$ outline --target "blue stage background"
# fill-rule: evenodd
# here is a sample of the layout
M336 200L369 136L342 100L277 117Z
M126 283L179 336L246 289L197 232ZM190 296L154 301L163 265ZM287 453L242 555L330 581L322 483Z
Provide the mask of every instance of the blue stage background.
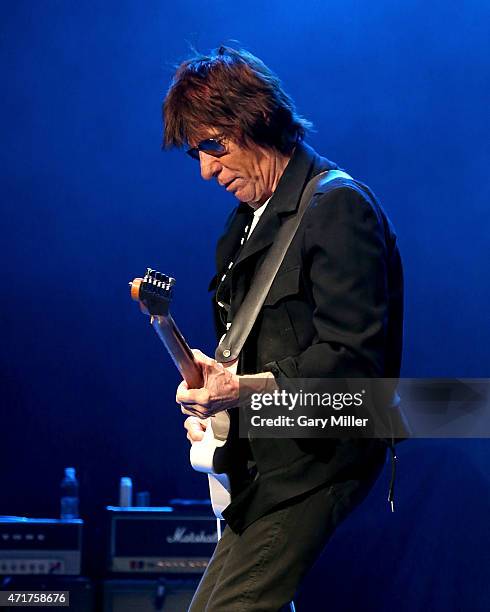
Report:
M132 476L136 490L150 490L154 505L175 497L205 497L207 481L187 466L188 445L174 397L179 378L128 292L128 281L151 266L177 277L173 313L191 344L213 354L214 342L207 286L213 271L213 246L234 203L233 197L200 180L198 166L180 152L161 152L161 103L176 64L186 57L190 43L202 51L234 40L260 57L279 74L301 113L316 124L307 142L375 190L396 227L405 264L406 314L403 376L490 377L489 272L490 195L489 180L489 4L484 2L341 2L170 2L19 0L1 3L0 44L2 91L0 96L2 245L1 374L0 515L57 516L59 484L64 466L75 465L80 478L82 515L93 530L87 546L86 571L103 572L94 534L104 505L116 502L119 476ZM490 444L485 440L406 443L401 446L398 512L391 516L385 501L388 473L383 476L366 503L340 528L299 598L299 610L369 610L488 610Z

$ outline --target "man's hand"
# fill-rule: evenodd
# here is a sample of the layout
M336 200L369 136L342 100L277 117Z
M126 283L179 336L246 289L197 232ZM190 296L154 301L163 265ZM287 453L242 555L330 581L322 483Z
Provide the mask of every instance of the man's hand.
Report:
M202 420L194 416L189 416L184 422L184 427L187 431L187 439L192 443L198 442L202 440L204 436L204 433L207 427L207 421Z
M189 389L186 382L182 381L177 390L176 400L181 406L183 413L204 419L218 412L232 408L237 405L239 397L239 377L228 370L215 360L205 355L199 350L193 349L195 361L201 366L204 383L203 387L199 389Z

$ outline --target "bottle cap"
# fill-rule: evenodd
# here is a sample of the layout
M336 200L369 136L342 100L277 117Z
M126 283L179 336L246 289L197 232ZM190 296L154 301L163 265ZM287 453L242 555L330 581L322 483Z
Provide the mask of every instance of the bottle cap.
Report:
M74 467L66 467L65 470L65 476L70 479L75 479L76 477L76 471Z

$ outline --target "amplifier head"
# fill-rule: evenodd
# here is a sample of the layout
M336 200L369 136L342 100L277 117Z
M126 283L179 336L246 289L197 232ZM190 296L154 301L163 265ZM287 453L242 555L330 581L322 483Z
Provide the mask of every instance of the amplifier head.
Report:
M111 526L110 533L109 569L113 572L146 573L203 573L217 543L216 519L213 515L204 511L200 514L175 511L172 507L154 508L123 508L109 506L107 509L109 513Z

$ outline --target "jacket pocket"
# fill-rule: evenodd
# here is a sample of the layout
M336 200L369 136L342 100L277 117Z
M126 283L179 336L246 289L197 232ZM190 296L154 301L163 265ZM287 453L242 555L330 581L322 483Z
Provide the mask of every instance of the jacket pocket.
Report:
M281 300L284 298L298 293L300 286L300 266L298 266L284 271L280 271L274 280L264 302L264 306L274 306Z

